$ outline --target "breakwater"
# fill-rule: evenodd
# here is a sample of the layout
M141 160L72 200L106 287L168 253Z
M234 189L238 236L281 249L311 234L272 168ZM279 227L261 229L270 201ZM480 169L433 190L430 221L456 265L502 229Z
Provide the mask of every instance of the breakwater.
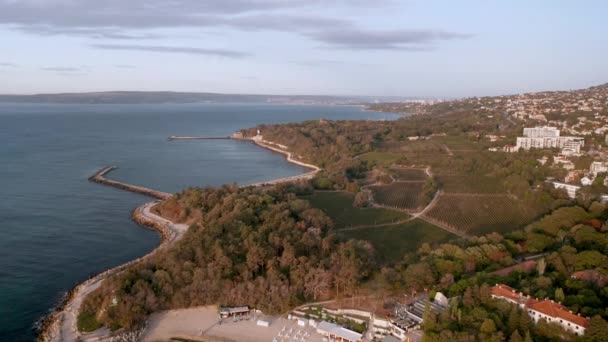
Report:
M175 140L222 140L233 139L229 136L222 137L202 136L171 136L166 139L170 141Z
M105 177L105 176L117 167L113 166L108 166L101 169L89 178L89 182L90 181L102 184L137 193L152 197L163 200L170 198L172 194L151 189L143 187L120 182L118 181L111 180Z

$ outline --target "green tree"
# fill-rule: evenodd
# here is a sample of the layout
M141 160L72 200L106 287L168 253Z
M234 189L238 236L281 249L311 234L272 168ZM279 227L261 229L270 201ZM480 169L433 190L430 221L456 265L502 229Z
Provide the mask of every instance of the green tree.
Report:
M481 304L486 305L488 304L491 299L491 290L488 284L484 283L480 288L479 293L479 299Z
M525 311L524 310L520 316L519 329L521 331L528 331L532 328L532 324L531 319L527 312Z
M430 332L434 332L437 326L437 318L435 312L431 309L429 300L427 301L425 305L425 311L423 315L423 328L425 332L425 333Z
M565 299L565 295L563 289L561 288L557 288L555 291L555 300L560 303L563 303Z
M475 302L473 296L473 292L471 288L472 287L467 287L463 295L463 299L462 301L464 306L468 308L470 308L474 306Z
M481 333L486 335L487 336L491 336L495 331L496 333L496 326L493 320L491 319L485 319L480 327L480 331Z
M607 322L599 316L597 315L592 317L586 330L584 336L586 341L597 342L604 341L608 341L608 322Z
M520 325L520 314L519 310L517 306L513 305L509 314L507 326L508 326L508 332L511 333L516 332Z
M523 342L523 339L518 330L515 330L511 335L509 339L509 342Z

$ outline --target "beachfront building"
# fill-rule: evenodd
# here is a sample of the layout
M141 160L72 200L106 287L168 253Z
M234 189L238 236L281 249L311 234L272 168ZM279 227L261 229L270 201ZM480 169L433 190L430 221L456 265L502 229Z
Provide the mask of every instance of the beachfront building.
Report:
M241 306L243 307L221 307L219 308L219 312L220 318L226 318L230 317L239 318L244 317L249 315L250 311L249 307L245 306Z
M362 335L354 331L347 329L343 327L326 321L321 321L323 322L319 322L316 328L318 333L322 335L327 338L331 342L357 342L362 341Z
M437 292L433 301L430 301L426 295L420 297L408 304L402 304L398 303L395 305L394 316L391 320L391 335L407 341L409 332L419 329L423 322L423 318L427 305L428 305L431 310L438 314L447 309L449 301L447 297L440 292Z
M573 313L560 304L550 300L540 300L527 296L504 284L498 284L491 289L491 294L492 298L504 300L516 305L523 309L531 318L536 323L543 319L551 323L555 323L567 330L578 335L583 335L585 330L589 323L589 319Z

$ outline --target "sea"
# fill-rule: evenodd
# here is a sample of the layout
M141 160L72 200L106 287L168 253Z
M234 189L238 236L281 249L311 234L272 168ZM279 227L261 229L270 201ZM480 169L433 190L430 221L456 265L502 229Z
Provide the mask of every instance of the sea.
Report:
M155 232L138 226L130 220L130 210L151 199L144 196L89 182L87 178L100 168L112 165L118 168L109 174L109 178L168 192L176 192L191 186L216 186L230 183L247 184L303 173L305 169L286 162L283 157L246 142L229 140L167 141L168 136L226 136L240 129L263 124L298 122L309 120L368 120L395 119L398 115L365 111L355 106L295 105L234 103L230 104L131 104L16 104L0 103L0 341L32 341L35 337L35 323L57 304L69 289L90 276L143 255L155 248L160 238Z

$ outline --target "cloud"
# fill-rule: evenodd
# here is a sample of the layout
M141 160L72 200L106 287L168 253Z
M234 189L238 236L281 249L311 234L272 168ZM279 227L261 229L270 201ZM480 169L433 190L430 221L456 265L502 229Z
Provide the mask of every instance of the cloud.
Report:
M32 34L49 35L70 35L109 39L143 39L158 38L153 34L140 32L146 30L174 28L199 28L226 27L239 30L271 30L296 32L354 26L350 20L313 14L309 11L300 11L301 8L327 10L328 3L321 0L180 0L167 1L163 0L107 0L103 1L95 0L0 0L0 25L7 25L13 29ZM378 8L388 0L379 0L371 2L360 0L334 0L331 6L368 7ZM305 16L300 13L310 13Z
M115 68L126 69L136 69L137 67L133 65L119 64L114 65Z
M85 70L86 67L77 67L57 66L47 66L49 67L44 67L40 68L41 70L56 73L57 75L66 76L77 76L84 75L87 73Z
M68 0L0 0L0 23L17 25L18 30L30 26L42 32L51 31L55 28L107 28L140 29L178 27L200 27L222 25L247 26L264 24L256 18L268 17L271 12L313 5L321 6L322 1L290 0L207 0L203 1L195 0L132 0L128 1L118 0L80 0L76 1ZM284 14L275 16L280 19ZM299 20L301 25L305 20ZM283 20L284 24L289 20ZM276 25L271 22L270 26Z
M13 63L5 62L0 62L0 67L8 67L12 68L17 67L17 65Z
M66 73L80 72L82 71L80 68L72 67L52 66L54 67L45 67L41 68L42 70L49 71L59 72Z
M443 40L466 39L471 38L471 35L441 31L427 30L404 30L378 31L355 29L348 29L344 30L323 31L311 34L312 38L324 43L329 46L333 47L353 49L386 50L394 50L425 51L433 48L432 43Z
M65 35L66 36L81 36L96 39L132 40L154 39L163 38L163 36L158 34L135 32L129 32L123 31L113 28L98 28L76 27L60 27L35 24L37 25L29 25L14 26L14 29L16 29L26 33L47 36Z
M262 31L288 32L304 36L319 42L328 47L356 50L384 50L423 51L432 49L441 41L470 38L470 35L438 30L374 30L361 28L351 16L330 13L347 13L355 8L366 12L373 10L389 11L395 0L334 0L330 2L323 0L183 0L103 0L0 0L0 24L22 32L47 36L57 35L81 36L95 39L126 40L146 40L166 37L158 34L158 30L188 28L215 30L225 29L249 32L253 30ZM240 52L195 48L175 48L156 46L114 45L104 44L96 47L119 50L131 50L216 55L227 57L242 57L246 54Z
M299 61L295 60L293 61L289 61L289 63L304 67L336 67L346 65L369 66L375 66L375 64L367 63L354 63L345 61L333 60L303 60Z
M130 45L108 44L93 44L92 47L100 49L115 50L137 51L141 51L165 53L174 53L217 56L231 58L241 58L251 56L248 53L224 49L213 49L190 47L159 46L149 45Z

